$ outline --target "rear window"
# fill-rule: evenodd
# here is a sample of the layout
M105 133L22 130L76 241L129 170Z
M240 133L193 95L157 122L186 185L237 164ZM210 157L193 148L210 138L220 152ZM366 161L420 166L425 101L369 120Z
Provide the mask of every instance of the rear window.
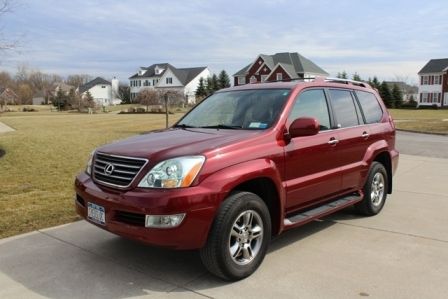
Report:
M367 92L360 91L356 91L356 95L363 111L366 122L370 124L379 122L382 118L383 112L379 103L375 95L371 93Z

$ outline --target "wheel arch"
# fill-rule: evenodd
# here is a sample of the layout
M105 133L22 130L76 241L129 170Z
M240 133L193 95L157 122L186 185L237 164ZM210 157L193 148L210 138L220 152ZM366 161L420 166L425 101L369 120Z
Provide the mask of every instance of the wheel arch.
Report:
M388 194L392 194L392 186L393 182L392 177L393 176L392 171L392 164L390 155L387 151L383 151L375 155L373 161L375 161L381 163L385 168L387 172L388 180L388 188L387 192Z

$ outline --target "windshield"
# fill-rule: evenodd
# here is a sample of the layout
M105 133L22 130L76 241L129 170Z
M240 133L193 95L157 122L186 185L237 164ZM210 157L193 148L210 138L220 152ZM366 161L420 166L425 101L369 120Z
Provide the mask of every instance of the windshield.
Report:
M257 90L229 91L229 92L216 93L205 100L188 113L175 127L223 128L224 129L267 129L275 122L282 109L290 90L288 89L259 89Z

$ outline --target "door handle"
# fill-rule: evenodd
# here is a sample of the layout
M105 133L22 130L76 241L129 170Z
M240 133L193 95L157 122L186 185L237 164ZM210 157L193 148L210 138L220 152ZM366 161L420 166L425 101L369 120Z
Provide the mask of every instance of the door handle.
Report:
M340 141L336 139L337 138L332 137L328 142L329 145L335 145Z
M365 131L364 131L361 136L363 138L368 138L369 136L369 134Z

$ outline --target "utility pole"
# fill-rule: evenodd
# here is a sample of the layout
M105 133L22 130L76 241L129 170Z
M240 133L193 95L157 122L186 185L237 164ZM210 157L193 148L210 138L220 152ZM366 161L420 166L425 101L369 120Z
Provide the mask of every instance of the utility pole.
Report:
M168 128L168 93L165 93L164 98L165 106L166 122L166 128Z

